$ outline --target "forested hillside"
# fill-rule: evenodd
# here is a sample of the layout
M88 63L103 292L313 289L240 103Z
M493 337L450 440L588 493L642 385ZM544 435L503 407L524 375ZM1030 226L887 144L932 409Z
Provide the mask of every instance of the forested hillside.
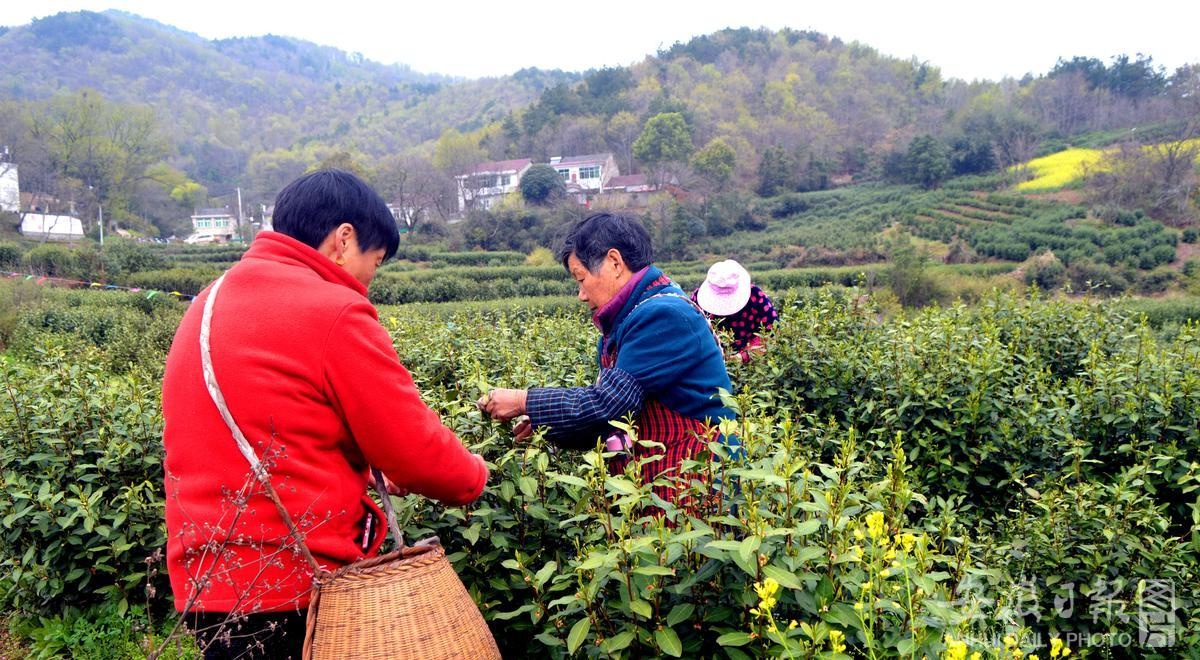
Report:
M152 110L155 136L166 145L167 161L219 196L235 187L260 188L263 197L272 197L278 181L255 181L251 159L278 150L305 152L307 158L320 158L332 147L362 153L367 163L437 137L447 125L474 127L493 121L512 108L526 106L547 86L579 78L562 72L524 71L505 78L464 81L375 63L353 54L287 37L273 35L213 41L132 15L113 11L64 13L0 32L0 102L8 102L6 114L19 115L38 111L45 103L80 90L93 90L109 103L121 106L146 106ZM39 150L19 139L10 117L0 128L0 135L29 172L21 178L36 182L40 173Z
M185 231L191 207L231 203L237 187L250 208L270 202L279 187L307 169L326 164L355 169L392 199L432 198L423 207L444 209L450 174L475 161L612 152L622 173L642 172L679 183L703 201L726 195L725 208L748 206L738 195L769 197L883 179L933 188L952 176L998 173L1070 145L1105 146L1133 139L1167 141L1195 136L1200 95L1200 63L1165 72L1150 56L1115 55L1109 63L1066 55L1044 76L969 83L943 77L935 63L900 60L832 36L796 30L728 29L669 47L629 67L573 72L523 70L501 78L459 81L365 60L360 56L278 35L213 41L128 14L63 13L0 32L0 138L20 164L23 186L91 207L103 202L113 222L149 233ZM1144 208L1157 220L1176 225L1195 221L1193 187L1182 181L1169 205L1146 201L1154 192L1110 189L1097 203L1133 210ZM70 124L91 122L95 139L85 145L69 142ZM709 204L691 212L709 224L733 225L734 217L712 218ZM80 162L82 153L118 153L120 162ZM121 129L99 130L105 116ZM658 138L638 142L654 125Z

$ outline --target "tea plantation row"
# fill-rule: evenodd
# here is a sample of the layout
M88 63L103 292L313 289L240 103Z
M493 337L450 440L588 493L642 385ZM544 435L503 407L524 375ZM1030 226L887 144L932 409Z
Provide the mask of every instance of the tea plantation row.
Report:
M1027 299L998 294L973 307L934 309L886 320L857 292L820 291L778 297L783 316L763 359L732 367L741 436L748 456L695 464L689 476L695 504L684 510L658 500L632 475L608 476L599 451L561 451L536 438L517 446L508 429L481 417L472 402L489 386L582 385L593 381L595 331L582 312L560 298L545 307L381 308L381 318L428 401L494 469L485 496L468 507L443 508L417 497L397 499L407 538L438 534L509 656L566 657L933 656L962 649L1011 658L1014 646L1045 657L1053 636L1100 655L1173 657L1200 646L1200 608L1194 588L1200 576L1200 335L1186 322L1162 337L1112 304ZM170 601L154 553L163 545L159 389L162 359L182 304L111 292L72 292L35 301L12 318L8 350L0 365L0 462L6 493L0 497L0 595L8 611L29 622L95 606L145 603L161 618ZM1152 621L1142 616L1166 587L1172 588L1169 611Z

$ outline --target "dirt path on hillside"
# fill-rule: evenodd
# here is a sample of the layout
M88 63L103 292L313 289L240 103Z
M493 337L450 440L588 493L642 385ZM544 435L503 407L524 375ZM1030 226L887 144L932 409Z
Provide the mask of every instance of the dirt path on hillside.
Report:
M1190 244L1181 242L1176 245L1176 253L1175 260L1169 264L1173 267L1182 268L1183 264L1189 260L1200 256L1200 244L1194 243Z
M1082 204L1084 200L1084 195L1082 191L1078 190L1061 190L1059 191L1040 193L1027 193L1026 196L1033 199L1044 200L1051 200L1075 205Z

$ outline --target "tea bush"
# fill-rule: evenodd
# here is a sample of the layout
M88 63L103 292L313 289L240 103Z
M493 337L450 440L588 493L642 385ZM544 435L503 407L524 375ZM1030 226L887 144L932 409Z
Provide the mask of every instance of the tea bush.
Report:
M129 287L166 292L176 292L190 296L196 295L221 274L220 270L206 266L198 267L182 268L178 267L164 270L151 270L134 273L123 278L124 285Z
M978 502L1004 502L1021 480L1038 480L1061 471L1066 462L1063 446L1074 438L1105 459L1087 471L1088 476L1133 463L1134 450L1174 444L1200 455L1200 375L1194 327L1183 330L1173 342L1158 342L1146 327L1138 330L1114 308L1101 305L994 296L969 309L962 306L919 313L899 322L877 325L870 314L818 297L811 306L788 309L766 358L749 365L748 382L771 383L773 406L828 416L858 429L866 438L886 438L903 431L923 487L935 495L962 495ZM1157 481L1165 494L1178 489L1166 475ZM1175 520L1183 520L1185 511L1175 510Z
M991 296L975 308L934 309L883 325L854 295L823 290L781 303L785 312L764 359L734 367L733 375L755 402L742 409L757 428L790 430L804 437L796 458L830 466L850 439L856 437L864 459L857 471L878 476L886 469L876 457L891 455L893 439L900 434L913 490L931 497L917 523L963 543L953 551L973 560L971 571L954 573L957 581L973 576L986 584L986 601L999 610L1008 591L1027 577L1016 569L1038 570L1041 599L1027 616L1014 619L1016 627L1054 621L1055 600L1068 581L1081 588L1104 576L1155 576L1181 587L1197 577L1194 555L1200 541L1177 542L1200 513L1189 456L1199 454L1197 334L1186 327L1172 340L1160 340L1109 305ZM477 327L468 317L451 318L436 340L422 344L415 336L432 328L398 318L392 323L402 355L434 400L460 399L444 410L478 447L503 447L507 442L476 417L468 403L485 385L586 384L593 376L593 330L577 326L582 342L557 322L485 320ZM538 546L577 546L591 537L560 520L593 515L582 506L588 495L563 486L563 482L597 484L604 474L580 472L579 459L596 471L599 460L583 455L574 460L537 446L520 455L523 471L541 464L536 473L504 474L498 500L486 499L482 509L418 528L463 539L467 554L458 556L482 596L496 598L506 569L493 561L513 560L506 568L528 570L535 589L521 579L504 588L547 591L566 560L556 553L552 571L530 549L529 538L558 531L567 536ZM1155 468L1139 475L1141 522L1124 532L1129 539L1157 530L1156 552L1140 554L1127 547L1101 555L1106 572L1097 574L1086 530L1108 529L1114 498L1127 498L1119 484L1152 448L1159 458ZM596 629L617 615L591 611L550 630L543 618L554 618L552 590L536 605L521 599L488 607L505 621L530 618L530 636L554 648L570 642L569 630L607 638L619 629ZM1030 538L1054 528L1053 521L1021 519L1018 510L1042 511L1042 493L1056 493L1070 477L1092 489L1080 494L1078 548L1063 556L1063 545L1034 545ZM619 643L644 644L637 653L651 653L649 632L624 628ZM634 525L638 533L665 540L663 547L637 535L631 540L664 550L677 527L662 533ZM675 632L691 652L711 652L704 637ZM1056 629L1095 630L1083 610ZM750 582L722 582L722 591L752 592ZM513 352L512 346L556 346L554 351ZM862 650L867 636L858 630L848 643ZM1013 562L1014 549L1025 549L1029 562ZM520 558L491 544L523 549ZM779 430L770 445L782 444L787 434ZM705 519L715 529L732 521ZM483 336L482 347L461 337ZM1197 606L1189 596L1181 612ZM577 585L597 579L588 572Z
M22 258L23 266L34 274L55 277L80 277L85 271L74 251L65 246L49 244L43 244L30 249Z
M738 430L748 449L747 461L696 464L695 498L700 501L710 483L724 484L725 499L710 499L698 516L659 501L632 475L608 476L602 453L557 451L538 440L514 448L506 430L481 418L472 401L490 385L583 385L595 377L590 363L596 334L573 318L474 318L464 315L433 328L421 319L387 317L399 350L423 390L465 440L492 460L499 484L477 502L461 509L439 509L416 497L401 506L410 537L437 533L449 547L467 587L479 597L485 616L505 629L498 637L508 655L602 654L746 657L765 653L812 652L828 648L833 630L884 655L942 649L942 629L962 623L949 600L946 545L907 523L908 510L923 499L908 489L902 450L883 466L858 457L852 437L808 419L805 424L771 416L748 398L743 402L746 421ZM887 516L886 532L865 533L871 510ZM840 454L828 464L818 464L814 447L839 447ZM757 593L776 583L772 607L764 609ZM667 511L659 518L644 506L654 501ZM522 350L531 340L554 351ZM904 628L899 621L918 616L922 624ZM474 338L487 327L486 340Z
M1051 301L995 294L970 307L931 308L888 320L855 289L821 290L778 296L781 318L761 359L731 365L738 425L748 456L689 465L687 508L660 501L632 474L608 475L601 450L559 451L538 437L517 446L508 429L482 417L473 401L491 386L582 385L595 381L595 330L577 300L550 297L544 309L465 302L380 308L382 319L427 401L494 470L484 497L469 506L445 508L413 496L397 500L407 539L438 534L508 655L558 657L934 656L961 648L997 655L1011 645L1031 653L1055 633L1101 631L1139 636L1136 619L1093 616L1086 603L1107 600L1136 610L1147 582L1168 580L1175 587L1177 645L1158 656L1200 645L1200 618L1195 591L1200 551L1200 328L1184 321L1165 337L1115 303ZM14 611L51 616L70 606L136 600L146 573L145 557L162 544L158 380L146 367L113 372L114 325L83 322L99 312L83 301L55 298L28 313L33 325L1 367L0 428L6 495L0 498L5 524L0 551L0 594ZM177 319L179 305L163 303L152 315ZM161 358L166 345L147 341L143 351ZM125 300L110 293L72 292L73 296ZM985 641L992 635L1012 635L1012 645ZM1060 607L1069 595L1079 600L1073 613ZM160 583L155 602L165 606L167 594Z
M140 369L152 374L161 373L164 359L183 311L170 296L157 297L158 301L136 294L113 292L92 295L82 292L61 292L67 294L54 296L57 300L32 307L20 313L8 340L9 348L13 354L36 359L44 345L43 337L51 336L54 344L69 347L73 350L102 349L87 354L112 373L124 373L132 369Z
M523 264L526 258L525 253L509 251L473 251L469 252L435 252L428 254L426 261L432 262L435 267L445 267L468 266L482 267L515 266Z
M20 267L24 251L15 243L0 243L0 268L11 269Z
M147 578L146 561L165 541L162 519L161 472L161 424L157 378L133 372L116 377L104 369L96 350L72 345L70 350L47 338L24 361L0 357L0 384L5 402L0 408L0 471L4 484L0 505L0 601L18 611L54 613L68 606L83 606L106 602L127 604L142 601Z
M119 280L133 273L163 268L166 264L166 260L160 251L146 245L126 240L114 240L106 244L103 251L103 256L106 275L110 278L115 278Z

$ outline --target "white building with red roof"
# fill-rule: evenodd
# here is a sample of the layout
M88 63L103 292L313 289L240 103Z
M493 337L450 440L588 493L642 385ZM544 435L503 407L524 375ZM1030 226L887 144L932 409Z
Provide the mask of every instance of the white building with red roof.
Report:
M533 163L529 157L511 160L478 163L455 176L458 193L458 205L460 213L472 208L489 209L503 196L518 190L521 178Z

